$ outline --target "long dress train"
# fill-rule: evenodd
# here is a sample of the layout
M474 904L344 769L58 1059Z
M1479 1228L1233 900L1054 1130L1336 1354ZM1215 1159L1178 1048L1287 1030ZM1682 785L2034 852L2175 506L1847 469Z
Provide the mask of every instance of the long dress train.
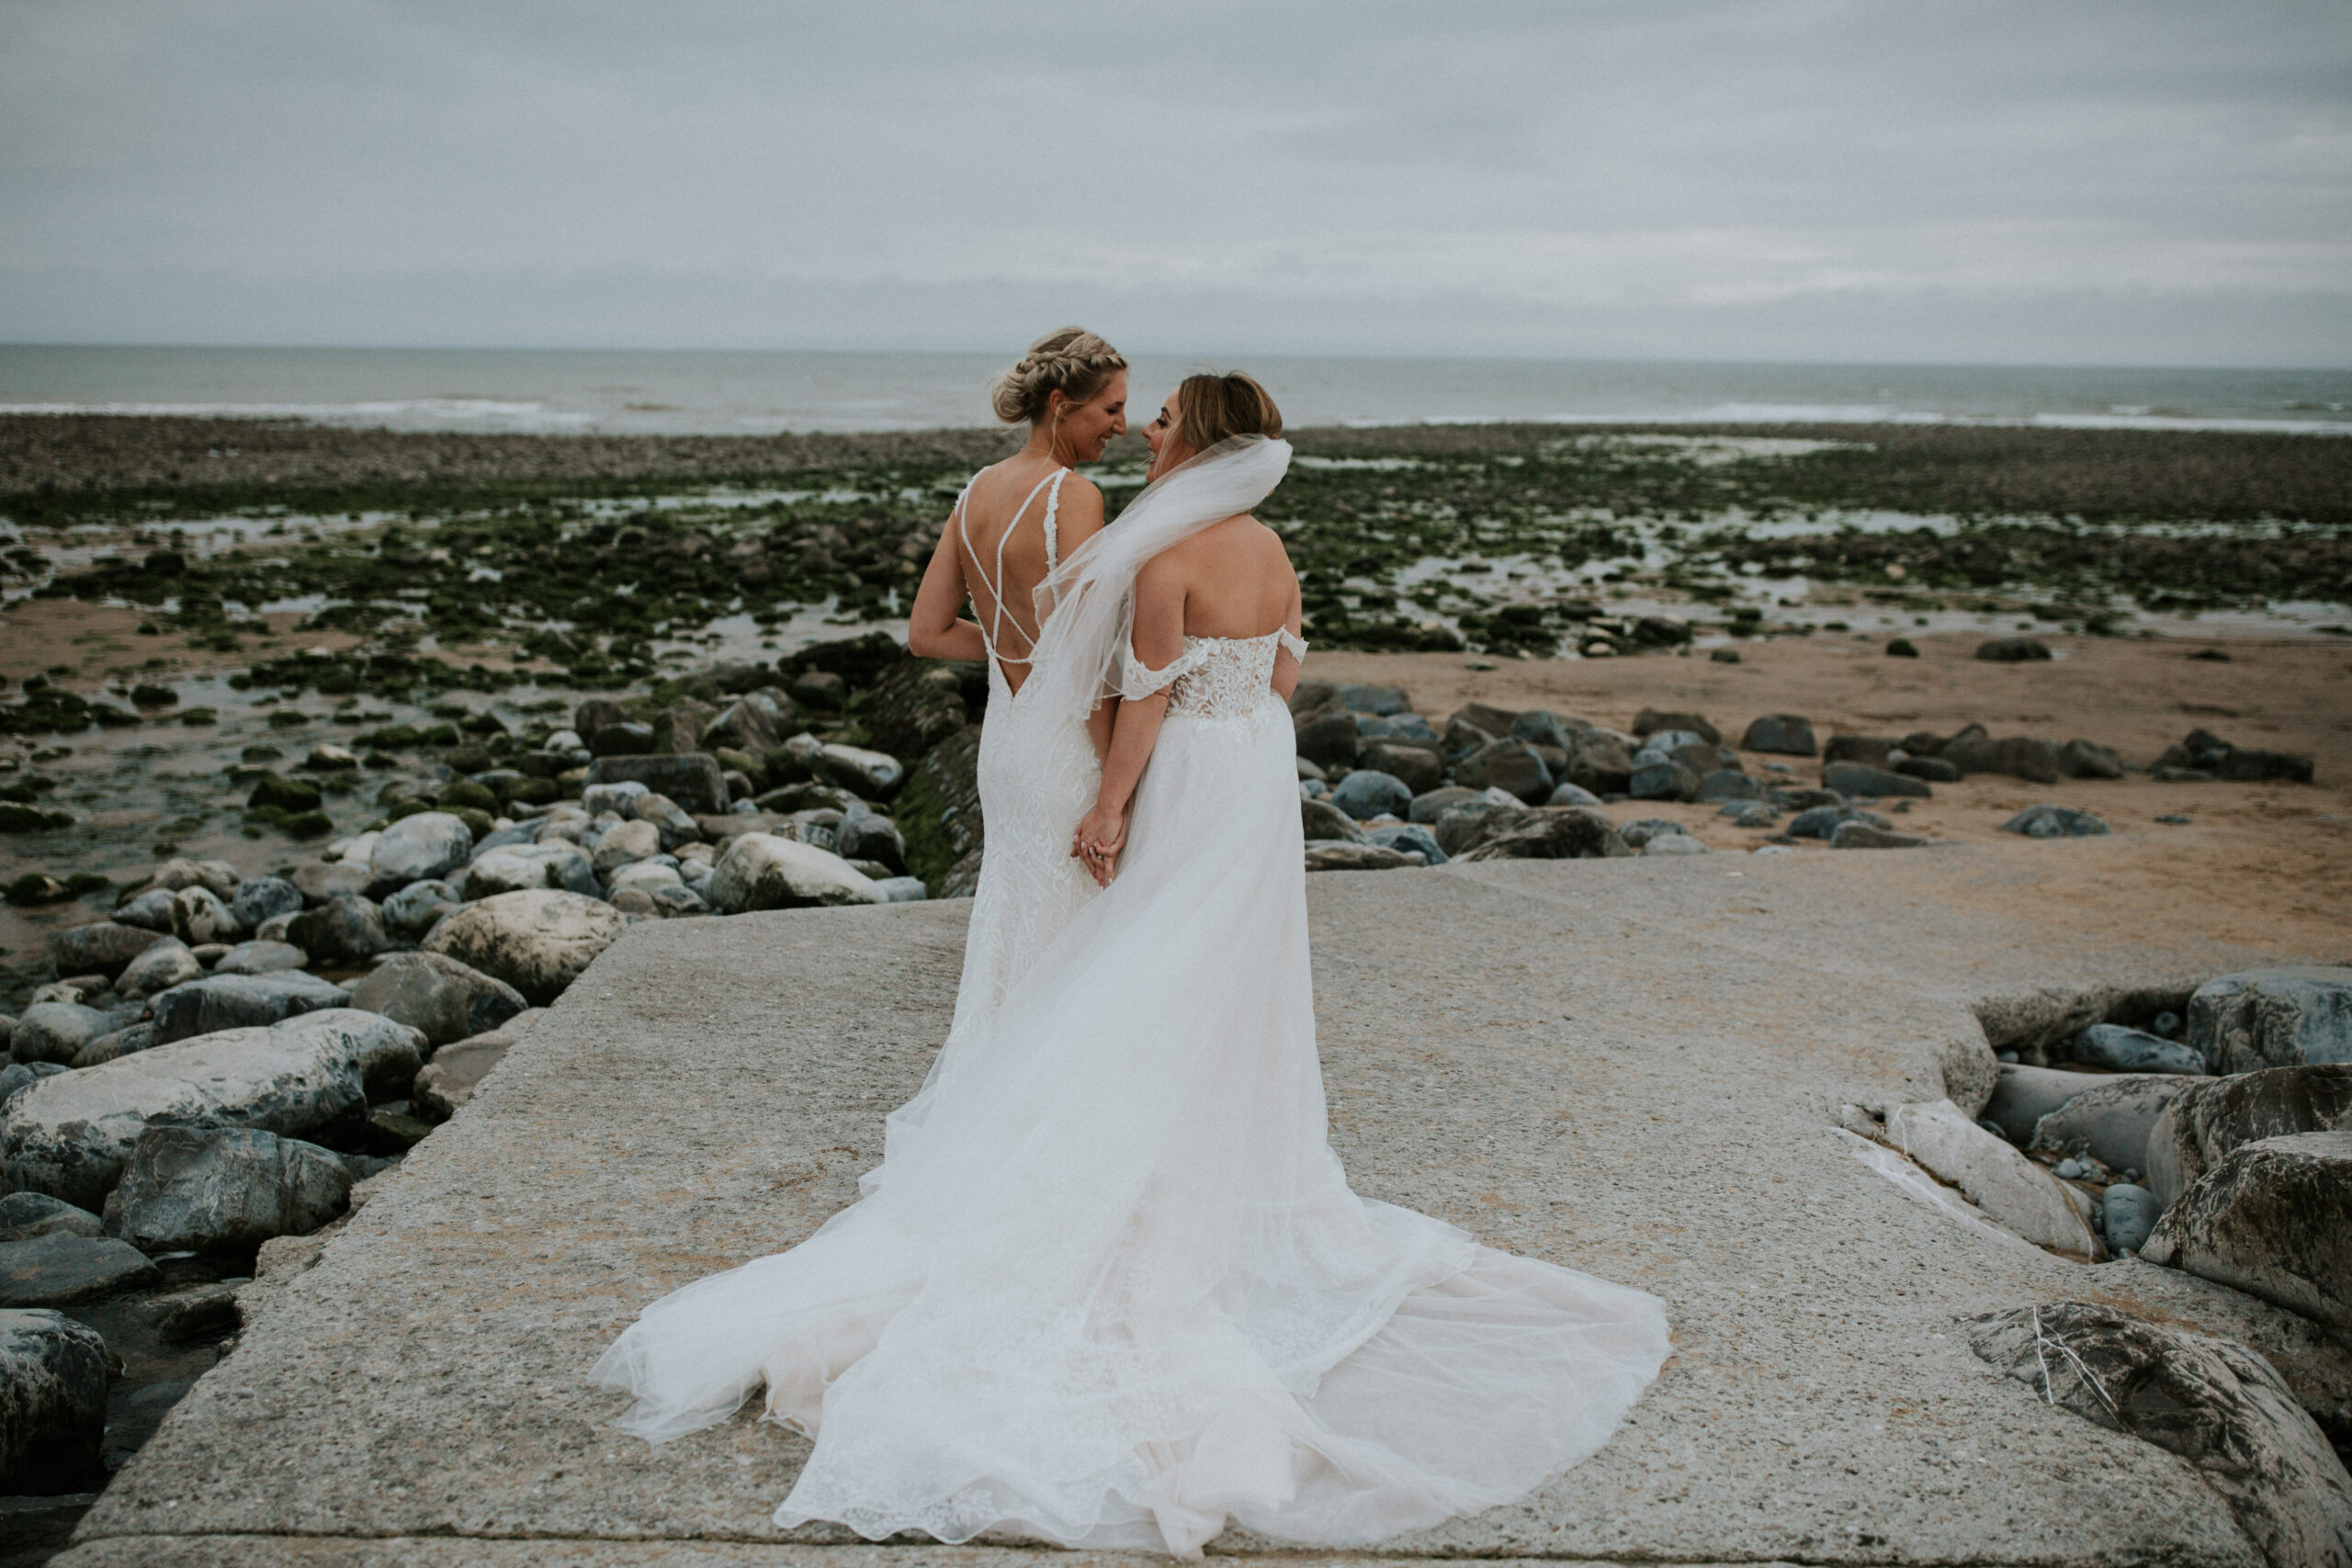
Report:
M1291 724L1268 683L1280 633L1258 639L1193 638L1169 670L1128 672L1131 695L1172 685L1169 714L1136 798L1121 870L888 1121L885 1161L861 1181L863 1196L795 1249L695 1282L652 1304L596 1363L597 1381L637 1396L623 1427L657 1441L721 1421L764 1382L769 1414L816 1438L777 1521L837 1520L875 1540L911 1529L954 1542L992 1530L1077 1546L1198 1551L1229 1520L1300 1544L1357 1545L1517 1498L1604 1443L1668 1353L1661 1304L1643 1292L1484 1247L1453 1225L1351 1192L1329 1144L1315 1034Z

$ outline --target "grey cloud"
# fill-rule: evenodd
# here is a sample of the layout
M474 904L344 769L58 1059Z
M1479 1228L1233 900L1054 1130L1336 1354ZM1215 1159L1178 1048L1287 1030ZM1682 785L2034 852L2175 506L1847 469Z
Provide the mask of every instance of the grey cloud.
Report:
M1291 350L2343 364L2352 354L2352 39L2335 5L1744 3L1107 6L913 5L302 4L228 0L208 6L14 4L0 19L0 335L13 339L956 346L1079 313L1171 351L1259 341Z

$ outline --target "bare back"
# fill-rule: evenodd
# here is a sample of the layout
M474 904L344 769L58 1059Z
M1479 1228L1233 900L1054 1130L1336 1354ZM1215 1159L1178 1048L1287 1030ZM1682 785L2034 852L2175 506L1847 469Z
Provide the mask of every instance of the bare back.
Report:
M1301 597L1298 582L1280 536L1246 513L1204 528L1148 561L1137 577L1134 644L1136 654L1157 668L1181 654L1184 637L1254 639L1285 629L1296 634L1301 630ZM1277 660L1273 683L1285 698L1300 673L1297 660L1285 649Z
M963 579L991 657L1014 693L1024 683L1039 631L1034 605L1035 592L1057 563L1101 527L1100 494L1091 484L1058 465L1017 457L980 471L960 498L947 525ZM1065 506L1065 494L1080 504Z

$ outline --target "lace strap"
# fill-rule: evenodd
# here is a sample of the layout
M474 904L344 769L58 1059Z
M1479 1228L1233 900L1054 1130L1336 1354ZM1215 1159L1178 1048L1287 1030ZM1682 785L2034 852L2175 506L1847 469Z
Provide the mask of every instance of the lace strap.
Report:
M1168 665L1154 671L1129 649L1123 659L1119 695L1125 701L1139 701L1155 695L1170 686L1175 681L1199 668L1209 655L1211 645L1204 641L1190 641L1185 650Z
M1305 639L1292 633L1285 627L1277 629L1274 635L1280 647L1290 651L1302 664L1309 648Z
M1058 469L1052 477L1043 525L1046 568L1049 574L1058 563L1057 542L1057 512L1059 490L1069 470Z

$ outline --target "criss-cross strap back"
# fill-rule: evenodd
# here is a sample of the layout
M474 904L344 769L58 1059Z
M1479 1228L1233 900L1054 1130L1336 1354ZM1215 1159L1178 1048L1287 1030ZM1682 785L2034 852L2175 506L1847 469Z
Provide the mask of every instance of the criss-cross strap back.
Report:
M1058 563L1057 514L1059 490L1070 470L1058 468L1028 493L1000 536L995 548L993 576L983 565L968 533L968 497L977 474L957 498L954 510L961 543L991 597L991 613L980 629L990 657L1001 664L1028 664L1034 659L1035 637L1012 616L1012 626L1030 645L1030 651L1018 655L1002 652L1000 644L1007 615L1004 590L1004 547L1041 493L1047 497L1042 521L1046 571L1050 574Z

